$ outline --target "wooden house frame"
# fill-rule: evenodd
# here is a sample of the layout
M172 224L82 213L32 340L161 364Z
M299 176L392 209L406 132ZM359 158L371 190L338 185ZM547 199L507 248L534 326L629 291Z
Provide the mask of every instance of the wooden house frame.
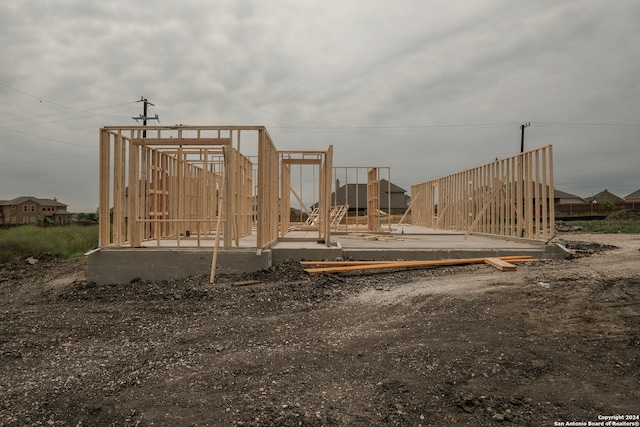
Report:
M330 221L332 178L333 146L329 146L328 151L281 151L281 185L282 225L279 238L284 238L290 227L290 221L291 193L296 198L302 209L304 209L310 214L302 199L303 195L296 192L291 184L291 166L298 165L301 169L304 165L313 167L314 173L317 169L319 202L316 214L318 215L317 228L318 234L316 239L329 243L331 239L331 221Z
M485 234L513 238L522 238L540 241L548 241L555 236L555 218L552 146L547 146L441 178L412 185L411 190L411 223L437 229L463 231L467 237L471 233Z
M213 241L221 237L225 248L250 246L264 249L276 241L282 228L281 215L281 195L287 193L281 189L284 154L279 153L265 126L143 126L105 127L100 130L99 247L124 247L161 246L165 247L212 246ZM320 194L323 202L323 219L328 214L333 150L331 146L326 152L318 152L322 171ZM248 139L257 145L257 165L241 151ZM330 242L330 230L326 227L319 232L323 239ZM255 242L248 243L241 239L253 234L255 228ZM291 160L293 152L286 152Z

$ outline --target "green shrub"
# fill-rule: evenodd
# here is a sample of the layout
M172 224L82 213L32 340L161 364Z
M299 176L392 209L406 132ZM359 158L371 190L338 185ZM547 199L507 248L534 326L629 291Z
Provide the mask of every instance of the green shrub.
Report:
M0 230L0 262L5 262L17 259L23 259L29 257L38 257L48 253L58 257L69 258L81 255L98 245L98 225L84 227L75 225L44 228L32 225L28 225Z

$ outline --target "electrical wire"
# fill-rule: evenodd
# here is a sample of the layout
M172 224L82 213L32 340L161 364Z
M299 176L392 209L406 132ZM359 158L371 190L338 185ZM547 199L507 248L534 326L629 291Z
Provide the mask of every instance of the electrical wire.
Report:
M380 130L441 130L479 128L498 128L513 127L520 128L520 124L514 122L512 123L470 123L448 124L410 125L368 126L269 126L270 129L275 129L301 131L329 131ZM640 124L626 123L576 123L568 122L548 123L542 122L540 123L532 123L532 126L538 127L575 128L592 128L615 129L640 129Z
M3 129L12 132L41 139L53 142L69 145L77 146L85 148L97 148L97 146L92 146L63 141L51 138L45 137L11 128L0 126L0 129Z
M39 101L64 108L74 111L94 115L108 116L108 115L95 112L90 110L82 109L77 108L46 99L37 96L23 91L15 88L6 84L0 82L0 85L23 95L39 100ZM112 107L126 105L135 103L138 101L130 101L130 102L111 105L111 106L99 107L95 109L111 108Z
M556 123L535 123L531 125L536 127L559 128L591 128L614 129L640 129L640 124L624 123L573 123L567 122L565 123L560 122Z
M54 158L49 158L37 160L20 161L4 162L0 162L0 165L12 165L23 164L48 162L60 160L64 160L80 158L92 157L96 157L98 154L89 154L85 155Z
M17 119L22 121L22 123L17 123L9 124L6 122L0 122L0 127L7 129L12 128L10 129L28 126L35 126L45 124L58 123L66 121L81 120L86 119L86 115L82 116L68 117L58 119L45 121L41 120L34 120L31 118ZM124 119L130 119L130 116L124 116L112 114L101 114L101 116L111 117L115 118ZM67 113L59 113L43 117L52 117L59 116L62 114L69 114ZM113 112L114 113L128 111L131 109L126 110L121 110Z
M472 128L493 128L519 126L517 123L469 123L465 124L440 124L418 125L404 125L382 126L269 126L270 129L295 130L327 130L331 131L336 130L409 130L438 129L449 129Z

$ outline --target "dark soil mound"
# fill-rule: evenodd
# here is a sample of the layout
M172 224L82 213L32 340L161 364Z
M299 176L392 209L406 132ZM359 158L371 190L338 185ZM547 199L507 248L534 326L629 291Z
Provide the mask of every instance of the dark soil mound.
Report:
M640 221L640 210L628 209L623 209L625 210L618 211L611 214L605 220L628 221Z

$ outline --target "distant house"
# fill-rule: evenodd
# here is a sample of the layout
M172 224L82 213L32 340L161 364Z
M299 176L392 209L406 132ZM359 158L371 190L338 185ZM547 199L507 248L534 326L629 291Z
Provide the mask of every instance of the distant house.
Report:
M640 203L640 189L630 194L624 198L625 202L638 203Z
M599 203L607 201L615 205L615 204L624 202L624 199L616 195L611 193L606 189L602 191L591 197L586 198L587 203Z
M331 194L331 204L335 206L342 205L348 205L350 211L354 211L356 208L360 211L365 211L367 208L367 183L357 184L347 184L340 186L339 180L336 184L337 190ZM382 178L379 182L379 205L381 211L403 212L407 210L409 198L406 194L406 190Z
M73 214L67 211L67 205L57 201L57 199L43 199L30 196L24 196L9 200L0 200L0 225L6 226L28 224L37 224L66 225L71 223Z
M554 202L557 204L584 204L588 203L586 200L578 196L556 189L554 191Z

